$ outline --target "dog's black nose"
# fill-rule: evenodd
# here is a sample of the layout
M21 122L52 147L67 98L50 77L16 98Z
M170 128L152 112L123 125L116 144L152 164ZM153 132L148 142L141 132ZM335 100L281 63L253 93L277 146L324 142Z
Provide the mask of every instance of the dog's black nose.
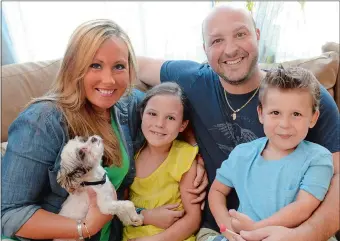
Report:
M92 137L91 140L92 143L94 143L98 141L99 140L95 137Z

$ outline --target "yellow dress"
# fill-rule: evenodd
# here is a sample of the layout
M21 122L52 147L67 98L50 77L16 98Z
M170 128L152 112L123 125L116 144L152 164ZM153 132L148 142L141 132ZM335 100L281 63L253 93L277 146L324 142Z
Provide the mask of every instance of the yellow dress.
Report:
M163 205L181 203L177 210L183 210L183 206L181 201L179 185L182 175L189 170L195 157L198 152L198 146L194 147L183 141L174 140L168 156L160 166L151 174L147 177L143 178L135 177L134 181L130 188L130 200L138 207L149 209L152 209ZM138 226L140 227L127 226L124 228L123 241L134 238L155 235L165 230L151 225ZM185 241L196 241L194 234Z

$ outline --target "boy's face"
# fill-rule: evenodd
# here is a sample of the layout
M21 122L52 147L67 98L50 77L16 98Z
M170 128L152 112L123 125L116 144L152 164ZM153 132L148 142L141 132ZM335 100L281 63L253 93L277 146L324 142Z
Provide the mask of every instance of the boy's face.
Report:
M149 144L156 147L160 147L166 145L171 144L173 140L177 137L179 132L182 132L186 127L189 121L183 121L183 106L179 98L180 97L169 95L157 95L150 98L146 106L142 116L142 131Z
M313 115L312 108L312 96L306 89L281 90L277 88L268 88L262 100L262 109L258 106L258 113L260 122L263 124L265 135L268 137L269 141L268 145L274 150L286 153L292 152L295 148L307 135L309 128L311 128L315 125L319 115L317 110Z

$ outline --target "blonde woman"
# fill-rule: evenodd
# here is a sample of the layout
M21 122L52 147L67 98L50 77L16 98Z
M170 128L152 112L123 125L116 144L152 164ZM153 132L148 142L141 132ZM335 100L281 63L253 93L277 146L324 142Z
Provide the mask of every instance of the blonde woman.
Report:
M132 182L135 175L133 159L135 151L139 149L143 141L142 136L138 123L140 118L136 111L137 106L143 97L143 93L136 90L129 91L131 84L136 77L136 64L134 52L128 36L118 25L109 20L93 20L83 24L76 29L69 42L57 78L50 91L44 96L32 101L29 105L10 126L7 151L2 161L2 207L2 235L12 238L22 239L78 239L82 236L86 238L91 236L93 240L121 240L122 227L120 222L115 218L110 222L112 216L101 214L95 202L95 194L89 192L90 200L90 208L84 223L79 228L76 220L57 215L68 194L56 181L56 177L60 163L60 154L63 147L68 140L76 136L87 136L95 134L99 135L103 138L105 146L103 164L106 168L110 180L117 190L118 199L124 199L124 192ZM177 205L172 205L152 210L144 210L145 224L152 223L157 226L171 225L182 214L178 211L173 210ZM159 223L157 216L163 216L168 223Z

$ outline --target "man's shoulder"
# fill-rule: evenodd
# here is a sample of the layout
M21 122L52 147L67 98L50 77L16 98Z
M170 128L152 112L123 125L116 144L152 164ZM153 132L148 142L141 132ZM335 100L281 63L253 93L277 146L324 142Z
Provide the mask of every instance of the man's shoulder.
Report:
M186 80L182 83L195 82L200 79L201 80L210 80L215 73L211 68L209 64L205 62L201 63L195 62L196 61L184 60L171 60L163 63L161 70L161 74L172 72L173 73L178 73L175 75L179 75L174 79L179 79Z
M325 88L322 85L320 88L321 95L320 108L320 115L315 126L309 130L306 140L316 143L321 145L328 149L332 153L340 151L339 138L339 128L340 124L339 119L340 119L339 112L338 108L333 98Z
M321 86L320 87L320 108L321 110L325 109L336 110L338 113L338 109L333 97L330 94L326 89L325 87Z

